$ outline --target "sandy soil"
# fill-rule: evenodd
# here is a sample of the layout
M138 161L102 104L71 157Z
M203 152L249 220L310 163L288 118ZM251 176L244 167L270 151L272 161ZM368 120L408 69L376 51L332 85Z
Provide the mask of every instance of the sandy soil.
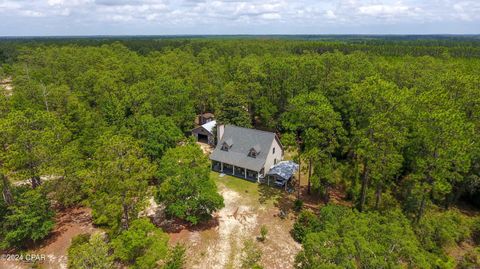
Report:
M32 184L31 179L26 179L24 180L14 181L12 184L15 186L30 185ZM46 181L54 180L60 178L59 176L52 175L48 175L46 176L41 176L40 179L42 183Z
M58 213L56 217L56 227L48 239L41 245L28 250L24 253L39 255L45 255L45 260L41 263L42 267L40 268L57 269L63 269L67 268L67 251L73 237L83 233L92 233L96 230L92 225L91 214L91 210L87 208L74 208ZM0 260L0 268L9 268L16 269L31 268L31 263Z
M293 268L294 257L302 247L292 239L289 232L293 224L293 217L284 219L278 217L279 209L275 206L271 206L261 203L256 199L249 199L249 194L239 193L220 183L219 190L224 199L225 207L216 214L216 226L203 229L192 230L184 229L177 233L171 233L171 243L174 244L178 242L183 243L187 246L187 268L205 269L210 268L239 268L241 264L242 247L245 240L250 239L255 240L260 234L260 226L265 225L269 231L266 242L257 242L258 247L263 251L261 263L266 268Z
M204 154L209 155L212 153L214 148L211 146L207 144L199 142L196 142L197 146L198 144L202 150Z
M12 93L13 87L12 83L12 79L10 78L5 78L7 79L0 80L0 87L4 89L7 96L10 96Z

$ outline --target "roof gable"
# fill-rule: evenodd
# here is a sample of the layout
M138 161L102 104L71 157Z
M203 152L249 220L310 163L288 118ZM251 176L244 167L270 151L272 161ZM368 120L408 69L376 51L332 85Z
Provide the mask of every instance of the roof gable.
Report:
M216 121L214 120L212 121L211 121L202 125L202 127L210 133L213 134L213 130L216 125Z

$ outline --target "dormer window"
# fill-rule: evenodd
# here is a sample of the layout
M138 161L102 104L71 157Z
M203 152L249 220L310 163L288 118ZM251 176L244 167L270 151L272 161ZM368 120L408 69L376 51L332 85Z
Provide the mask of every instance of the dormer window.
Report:
M223 143L222 146L221 150L222 149L224 151L228 151L229 150L229 146L225 143Z
M258 157L257 156L260 152L260 146L258 145L256 145L250 149L248 156L254 158Z
M232 140L230 137L229 139L225 140L222 145L221 150L228 151L229 151L229 150L232 146L233 145Z

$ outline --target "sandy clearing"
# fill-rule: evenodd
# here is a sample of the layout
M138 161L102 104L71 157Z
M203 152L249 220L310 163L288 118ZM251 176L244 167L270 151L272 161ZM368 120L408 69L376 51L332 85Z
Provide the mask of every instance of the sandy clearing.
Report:
M295 256L301 248L301 245L294 241L290 234L295 218L294 213L283 219L279 217L280 208L272 204L277 204L260 199L257 193L251 189L245 193L234 190L222 183L218 183L219 192L224 198L225 207L216 213L214 222L218 225L209 226L199 229L184 229L175 233L170 233L170 244L182 243L187 246L187 255L186 268L202 269L211 268L240 268L242 251L246 239L253 240L262 252L261 264L267 269L272 268L293 268ZM256 240L260 233L261 225L266 225L269 231L266 242L260 242Z
M4 89L5 91L5 95L9 96L11 95L13 90L12 79L13 78L9 77L2 80L0 80L0 87Z
M261 261L265 268L286 269L293 268L296 254L301 250L301 244L297 243L290 235L289 230L293 225L294 217L292 216L286 219L281 219L272 215L279 213L272 210L270 213L272 217L268 219L268 214L264 215L265 219L259 220L267 227L268 231L267 239L263 243L259 243L259 246L262 251L262 257ZM260 234L259 228L256 234Z
M218 239L213 244L209 245L203 258L190 268L211 268L215 269L226 268L238 268L240 265L240 251L243 241L242 239L252 232L257 224L257 216L249 206L239 203L241 199L240 194L234 191L222 188L220 192L224 199L225 206L218 214L219 224L216 229L218 233ZM193 233L189 238L200 236L197 234Z

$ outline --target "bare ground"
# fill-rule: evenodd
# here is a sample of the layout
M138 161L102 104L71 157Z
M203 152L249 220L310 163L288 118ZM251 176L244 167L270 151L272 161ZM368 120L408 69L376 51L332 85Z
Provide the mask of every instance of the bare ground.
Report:
M63 269L67 268L67 250L71 243L72 238L80 234L87 233L92 233L96 230L92 225L91 210L87 208L72 208L58 213L56 217L56 226L54 230L47 240L44 241L42 245L36 246L25 251L25 253L32 254L44 254L46 258L44 262L42 262L40 268L57 269ZM0 260L0 268L18 269L31 268L32 264L24 262Z
M294 221L293 213L282 220L279 216L279 211L283 204L277 196L278 190L271 190L277 194L272 194L271 199L265 197L263 192L257 184L229 177L224 180L235 180L238 187L244 184L248 185L247 190L238 189L218 181L219 190L224 199L225 207L217 213L213 222L217 225L204 229L184 229L176 233L170 233L171 239L170 244L181 243L187 245L187 263L186 268L239 268L241 264L242 247L245 240L250 239L255 240L260 234L260 226L265 225L269 231L265 242L257 242L258 247L262 250L261 264L266 268L293 268L294 257L302 246L293 240L289 233Z
M199 142L196 142L197 146L198 144L199 146L202 150L204 154L209 155L213 152L213 147L207 144Z
M13 88L12 82L12 78L9 77L2 80L0 80L0 88L3 88L5 92L4 91L5 95L10 96L12 94Z

